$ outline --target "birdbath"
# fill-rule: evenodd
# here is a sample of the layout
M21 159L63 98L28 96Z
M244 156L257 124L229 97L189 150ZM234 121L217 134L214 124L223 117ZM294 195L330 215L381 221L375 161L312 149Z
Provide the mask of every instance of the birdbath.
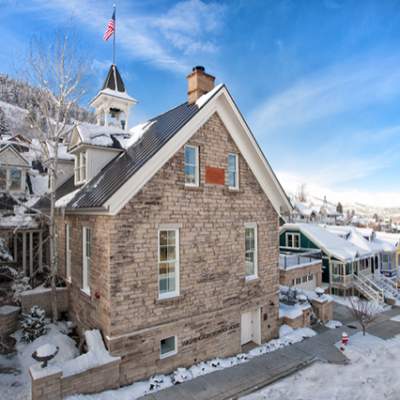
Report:
M42 362L44 363L40 366L43 368L47 367L48 362L56 356L59 350L59 347L51 344L47 344L40 346L32 355L32 357L37 361Z

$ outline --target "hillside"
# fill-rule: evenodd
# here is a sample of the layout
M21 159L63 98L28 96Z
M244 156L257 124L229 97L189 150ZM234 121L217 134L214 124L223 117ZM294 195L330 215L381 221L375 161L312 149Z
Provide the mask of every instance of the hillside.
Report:
M25 82L8 77L10 76L0 74L0 133L8 133L13 135L20 134L31 137L35 134L29 122L31 115L37 117L39 112L38 103L39 93L38 89ZM71 124L77 121L82 122L95 122L94 114L83 108L78 105L74 105L69 112L68 121Z

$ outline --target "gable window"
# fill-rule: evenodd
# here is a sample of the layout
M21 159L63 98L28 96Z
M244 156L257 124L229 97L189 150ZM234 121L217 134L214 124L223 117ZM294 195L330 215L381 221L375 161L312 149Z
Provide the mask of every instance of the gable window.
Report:
M71 279L71 225L69 224L65 224L65 274L66 278L69 282Z
M13 167L2 167L0 170L0 190L4 191L9 190L7 191L19 192L24 190L24 173L21 168Z
M298 233L286 233L286 247L295 248L300 248L300 234Z
M160 358L166 358L171 356L177 354L177 337L175 336L171 336L160 341Z
M159 230L159 246L158 257L159 279L159 298L165 298L174 297L179 295L179 229L167 229L165 230Z
M75 166L74 170L75 174L75 182L76 184L85 182L86 178L86 152L82 151L75 155Z
M82 263L82 290L89 294L90 294L90 280L91 258L91 250L92 234L91 229L87 227L83 227L82 244L82 254L83 258Z
M190 186L199 186L199 150L197 146L186 145L184 148L184 165L185 181L185 185Z
M238 160L238 155L236 154L230 153L228 156L228 185L230 189L238 189L239 187L238 174L239 167Z
M246 224L245 227L245 267L246 279L251 279L257 277L257 228L256 224Z

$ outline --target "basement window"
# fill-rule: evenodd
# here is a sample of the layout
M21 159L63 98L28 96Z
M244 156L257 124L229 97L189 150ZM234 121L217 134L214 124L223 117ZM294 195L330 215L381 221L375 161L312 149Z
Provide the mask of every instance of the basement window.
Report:
M177 354L177 337L175 336L171 336L160 341L160 357L161 359L169 357L174 355Z

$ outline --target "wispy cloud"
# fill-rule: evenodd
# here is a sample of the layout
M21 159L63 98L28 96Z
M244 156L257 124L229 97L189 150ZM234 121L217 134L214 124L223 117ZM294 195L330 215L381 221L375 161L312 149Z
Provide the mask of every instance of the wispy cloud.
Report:
M311 122L350 111L354 111L374 103L384 102L400 94L400 71L398 67L400 59L396 57L373 57L366 59L360 59L335 66L308 76L298 81L278 94L262 100L251 116L251 120L255 129L267 133L273 133L286 127L302 127Z
M159 10L146 12L131 12L139 3L129 2L130 8L123 4L119 13L124 16L117 20L118 43L129 56L149 63L159 68L179 72L187 72L189 68L189 63L186 56L195 52L208 53L215 51L217 47L212 38L212 34L217 32L223 22L223 6L213 2L204 2L200 0L184 0L171 7L166 13L161 14ZM111 11L110 6L99 1L63 0L33 0L37 10L44 9L54 12L45 18L65 20L66 15L70 15L84 26L101 37Z

